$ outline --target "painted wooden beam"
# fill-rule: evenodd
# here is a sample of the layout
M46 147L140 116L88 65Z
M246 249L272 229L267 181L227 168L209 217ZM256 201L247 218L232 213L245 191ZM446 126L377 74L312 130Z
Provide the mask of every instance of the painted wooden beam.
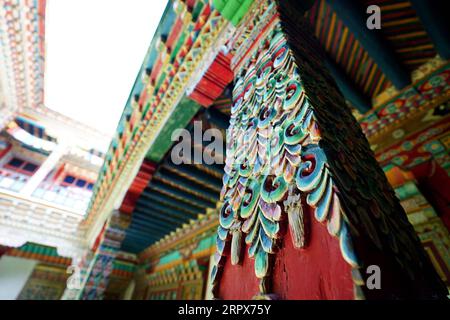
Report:
M194 101L185 97L183 97L176 107L170 117L164 125L149 150L146 156L151 161L158 163L162 160L173 144L171 137L173 132L177 129L181 129L186 127L197 112L201 106Z
M397 58L393 49L391 48L378 30L369 30L366 25L367 18L366 7L358 6L354 1L346 0L325 0L331 6L338 16L354 35L390 81L391 81L398 90L410 84L410 74Z
M173 228L173 223L168 223L168 222L156 219L138 218L136 218L130 225L128 229L129 230L133 229L137 227L141 227L150 228L154 230L158 230L165 233L172 228Z
M122 246L126 245L134 247L134 246L139 247L144 246L148 246L148 244L159 240L160 239L165 236L153 236L149 233L146 238L141 235L137 234L127 234L127 235L122 244Z
M194 218L197 216L192 214L191 214L181 211L175 209L152 201L150 201L152 202L139 200L138 203L138 207L139 209L152 210L157 210L163 213L167 213L169 215L173 217L185 219Z
M156 169L156 164L146 160L144 160L136 176L128 190L124 198L120 207L120 211L124 213L131 214L135 207L136 202L140 195L151 180L153 174Z
M149 222L158 221L164 221L167 226L175 225L184 223L186 221L179 217L176 218L171 216L166 215L168 214L167 213L154 210L151 210L143 208L136 208L136 210L133 214L135 217L136 221L145 221Z
M128 249L124 250L127 251L136 250L133 252L139 252L146 248L147 247L152 243L157 241L160 239L151 239L145 240L139 239L136 237L131 235L126 239L128 240L123 242L122 249L123 251L125 247L126 248ZM131 250L129 249L128 248L132 248Z
M155 192L151 192L153 193L142 195L144 199L152 201L157 203L161 205L166 205L168 206L179 210L188 212L195 215L204 212L204 209L178 200Z
M152 231L153 233L159 237L162 237L179 227L182 224L175 224L169 225L162 227L157 224L158 220L159 219L154 219L152 220L145 220L145 222L140 221L135 223L137 224L133 226L134 227L128 229L126 234L128 235L130 233L134 231L148 232Z
M137 238L136 236L131 235L127 237L126 242L125 239L122 245L122 250L127 251L136 252L140 252L151 244L159 240L161 238L155 238L157 239L152 238L144 240L142 239Z
M180 175L184 176L183 175L191 177L195 180L202 181L206 185L210 186L211 188L216 189L220 191L222 186L222 181L219 179L207 174L191 165L176 165L168 161L163 164L163 168L167 168L169 171L176 172Z
M156 240L166 235L164 234L166 233L162 233L155 230L141 231L143 230L132 229L134 230L128 230L127 232L127 236L133 236L136 238L138 238L144 240L144 241L149 239L154 240Z
M137 224L127 231L127 235L129 230L131 232L137 231L135 232L140 232L146 234L153 234L158 235L158 238L167 234L168 230L172 230L174 228L166 229L162 230L154 227L154 225L150 226L139 224Z
M165 212L158 210L151 208L153 209L148 209L139 207L139 208L135 209L139 212L136 218L137 220L140 216L142 220L143 219L152 218L163 220L169 223L170 224L181 224L188 220L180 216L176 216L172 215L166 211Z
M142 242L137 243L136 244L134 239L130 239L122 244L121 250L137 254L144 250L145 248L149 246L149 244ZM153 240L150 244L150 246L152 242L153 244ZM155 242L157 241L156 239Z
M127 234L127 242L124 243L126 244L135 245L137 249L138 248L144 247L144 248L150 244L164 237L164 235L162 236L155 236L150 234L144 235L137 233L129 233L131 234Z
M166 232L172 228L173 228L173 223L167 223L167 222L156 219L152 219L145 217L146 218L142 218L138 217L135 221L134 220L132 225L130 225L129 229L137 227L141 227L150 228L162 231L162 232Z
M144 250L150 245L144 244L135 244L131 241L132 242L127 242L122 245L122 250L124 251L133 253L137 254ZM150 244L151 245L153 242L150 243Z
M202 106L207 108L212 105L217 98L221 95L226 87L233 79L233 73L230 68L231 55L226 55L222 52L219 52L207 70L203 73L201 78L197 83L194 88L189 89L187 93L189 98L195 101Z
M420 19L429 36L432 40L436 50L441 57L445 59L450 59L450 25L448 17L448 8L445 8L447 3L446 1L412 0L411 0L412 5Z
M212 171L221 177L223 177L224 173L224 166L225 165L221 164L214 163L210 165L205 163L201 165L203 166L202 167ZM224 151L225 153L225 150Z
M213 202L217 202L219 198L219 194L211 191L203 186L200 185L180 176L178 176L168 171L159 170L154 177L156 178L160 178L175 184L181 188L187 189L200 194L205 198L207 198Z
M364 114L371 109L371 102L369 98L362 93L362 90L357 88L356 85L342 69L333 61L328 57L327 57L325 61L328 69L336 82L337 85L344 96L361 114Z
M148 188L163 192L171 195L178 199L186 199L186 202L190 202L205 208L208 208L215 207L215 203L211 201L207 201L181 191L180 190L170 186L164 184L159 182L160 181L153 181L149 187Z
M146 247L134 247L136 246L131 247L127 245L126 247L125 244L122 248L122 250L128 252L136 254L138 254L144 250L145 250Z

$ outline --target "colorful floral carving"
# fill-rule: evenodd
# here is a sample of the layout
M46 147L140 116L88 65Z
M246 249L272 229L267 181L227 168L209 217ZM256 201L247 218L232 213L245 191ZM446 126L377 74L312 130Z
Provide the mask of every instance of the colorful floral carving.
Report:
M224 253L226 241L231 237L231 260L233 264L239 263L241 240L241 233L245 233L245 243L249 246L248 255L255 258L255 275L262 280L269 274L269 255L274 253L277 240L280 236L280 222L285 214L288 218L292 240L296 247L303 247L305 243L301 200L300 193L306 194L306 203L315 209L316 219L321 222L328 221L328 229L331 234L341 237L342 250L347 261L352 265L357 266L346 224L342 219L341 208L332 177L326 166L327 158L319 144L321 138L313 110L303 88L299 72L282 31L278 28L273 31L270 42L265 43L249 65L244 67L245 72L237 79L233 92L234 101L230 124L227 134L228 147L222 196L224 205L220 213L220 222L217 241L218 253L215 259L219 260ZM266 293L262 284L261 293ZM214 279L216 270L212 272Z
M303 224L303 206L311 206L316 220L326 224L329 233L338 238L343 258L352 268L357 298L363 295L360 287L363 283L359 268L363 266L353 247L354 238L370 243L374 248L392 256L412 279L417 267L422 268L425 255L407 218L369 148L368 142L320 60L310 35L301 34L298 20L290 21L289 14L282 12L283 18L267 18L264 27L252 25L249 29L262 33L254 47L247 51L248 57L237 54L241 63L236 64L230 125L227 134L227 156L221 196L224 204L219 216L217 247L211 277L215 294L229 245L232 264L239 264L243 237L248 248L248 256L254 258L255 275L260 281L260 291L256 298L270 298L269 276L271 255L275 254L282 235L284 221L288 221L292 241L296 247L304 247L306 242ZM274 11L275 2L269 2L265 12ZM255 35L241 32L249 37Z

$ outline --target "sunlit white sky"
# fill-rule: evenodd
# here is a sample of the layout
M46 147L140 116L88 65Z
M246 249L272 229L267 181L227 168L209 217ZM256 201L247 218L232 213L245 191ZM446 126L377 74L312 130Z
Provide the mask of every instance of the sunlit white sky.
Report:
M167 0L48 0L46 15L46 60L45 83L45 105L50 108L84 123L112 136L125 105L133 84L166 5Z

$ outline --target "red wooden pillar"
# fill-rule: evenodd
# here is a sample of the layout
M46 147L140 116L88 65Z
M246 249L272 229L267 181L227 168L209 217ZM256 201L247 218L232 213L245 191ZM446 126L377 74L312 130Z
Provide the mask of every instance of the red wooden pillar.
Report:
M376 161L365 137L324 65L324 57L302 15L295 7L296 1L276 1L262 0L255 2L237 31L230 45L233 56L231 67L235 75L232 112L227 137L227 157L222 195L223 207L220 213L215 264L211 273L214 294L218 298L230 299L269 298L295 299L414 298L445 298L446 290L432 266L383 172ZM381 289L371 289L367 284L372 272L370 266L377 266L380 271Z
M446 171L433 159L431 160L416 166L411 169L412 172L417 181L418 187L436 211L438 215L442 220L449 231L450 229L450 210L449 206L450 200L450 179Z

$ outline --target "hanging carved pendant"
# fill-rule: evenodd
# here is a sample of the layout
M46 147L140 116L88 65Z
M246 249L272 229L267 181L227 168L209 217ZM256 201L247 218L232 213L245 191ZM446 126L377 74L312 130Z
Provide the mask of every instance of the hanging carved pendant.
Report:
M284 206L288 219L289 229L291 237L294 247L299 248L303 248L306 246L304 218L300 193L297 193L295 187L291 186L289 189L287 199L283 202Z

